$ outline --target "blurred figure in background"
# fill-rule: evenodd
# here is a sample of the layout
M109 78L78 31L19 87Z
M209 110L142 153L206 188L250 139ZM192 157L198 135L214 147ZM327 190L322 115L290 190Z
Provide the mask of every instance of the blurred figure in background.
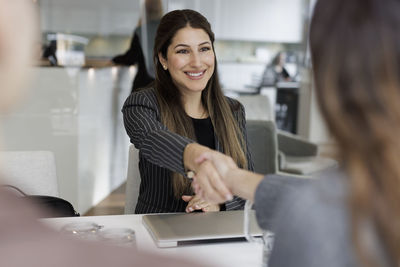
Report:
M57 48L57 41L55 40L51 40L48 44L44 46L42 58L47 59L52 66L57 66L58 62L56 54Z
M154 71L153 54L154 40L157 28L163 13L162 3L161 0L146 0L145 3L143 15L139 20L137 26L134 31L129 50L125 54L116 56L112 60L114 63L124 65L137 65L137 72L132 87L132 92L133 92L140 88L144 87L153 81L155 76Z
M285 67L286 59L286 53L284 52L278 52L271 64L271 66L273 70L275 73L275 78L276 82L281 81L291 81L291 79L290 75L286 69Z
M13 196L10 192L0 189L0 252L1 266L10 267L68 267L72 266L79 267L85 267L89 266L102 267L116 266L120 267L137 266L198 266L197 264L137 251L128 248L107 246L98 242L86 242L63 236L49 229L40 223L37 218L43 213L35 207L26 202L21 198ZM34 55L35 40L39 35L32 1L20 0L0 0L0 111L2 115L12 107L23 94L22 88L27 79L28 68Z
M278 82L286 81L287 82L292 81L292 79L289 73L286 69L285 67L286 59L286 53L284 52L278 52L271 62L266 68L263 73L261 86L272 86L276 84Z
M319 0L316 4L310 30L310 44L316 89L319 105L328 127L338 146L341 169L322 174L321 179L297 188L297 192L288 193L285 200L281 202L272 230L275 234L275 243L268 266L302 267L399 266L400 260L400 96L400 0ZM266 200L269 196L265 185L271 180L269 176L264 177L238 169L230 158L216 152L209 152L197 161L211 160L233 193L248 199L254 199L258 221L262 223L269 210ZM219 195L203 185L204 177L201 165L194 179L195 192L210 201L217 201Z

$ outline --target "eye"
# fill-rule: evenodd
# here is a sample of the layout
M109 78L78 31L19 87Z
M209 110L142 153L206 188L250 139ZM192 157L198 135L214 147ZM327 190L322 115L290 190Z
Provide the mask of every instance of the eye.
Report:
M200 52L205 52L211 50L211 48L209 47L202 47L201 49L200 47Z
M181 49L176 52L176 53L181 54L186 54L190 52L186 49Z

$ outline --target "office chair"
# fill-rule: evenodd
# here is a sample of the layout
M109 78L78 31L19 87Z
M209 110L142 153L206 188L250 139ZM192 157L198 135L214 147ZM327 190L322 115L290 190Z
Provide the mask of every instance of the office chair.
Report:
M135 148L132 143L129 147L128 165L126 191L125 195L126 199L125 206L125 214L134 214L139 194L140 183L139 160L139 150Z
M59 197L59 196L56 172L55 158L53 152L49 151L0 151L1 177L2 184L6 184L16 186L27 194L32 195L43 195Z
M333 159L322 157L318 155L318 146L302 138L292 134L277 130L274 121L252 120L247 120L247 134L250 150L254 164L255 172L265 174L269 174L278 173L286 175L288 174L297 175L305 177L311 177L317 173L337 166L337 162Z

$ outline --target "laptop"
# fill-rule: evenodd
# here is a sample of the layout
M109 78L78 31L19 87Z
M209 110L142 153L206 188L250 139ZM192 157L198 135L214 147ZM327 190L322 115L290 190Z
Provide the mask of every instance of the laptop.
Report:
M164 214L154 214L144 215L142 220L144 225L147 229L158 247L175 247L179 245L209 242L243 240L245 237L243 228L244 214L243 210L235 211L207 212L182 213ZM262 236L262 231L257 224L254 210L251 210L249 219L250 223L250 232L252 236Z

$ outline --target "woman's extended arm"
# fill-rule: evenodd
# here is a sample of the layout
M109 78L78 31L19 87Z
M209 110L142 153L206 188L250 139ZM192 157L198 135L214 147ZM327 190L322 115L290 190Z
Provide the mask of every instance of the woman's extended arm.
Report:
M156 98L153 92L149 90L144 90L133 94L127 99L122 110L124 117L124 125L130 140L145 158L154 164L171 170L179 173L184 174L185 170L183 156L184 150L187 145L196 142L188 138L181 136L168 130L166 126L161 123L159 110Z
M200 165L194 160L207 151L212 151L208 147L195 143L195 141L172 132L160 121L160 114L155 94L149 89L132 94L126 101L123 108L124 120L125 127L132 143L140 150L142 155L148 160L154 164L185 175L187 170L192 170L196 172ZM231 194L224 184L223 184L219 175L211 163L209 167L204 173L211 182L211 184L217 188L231 199Z

